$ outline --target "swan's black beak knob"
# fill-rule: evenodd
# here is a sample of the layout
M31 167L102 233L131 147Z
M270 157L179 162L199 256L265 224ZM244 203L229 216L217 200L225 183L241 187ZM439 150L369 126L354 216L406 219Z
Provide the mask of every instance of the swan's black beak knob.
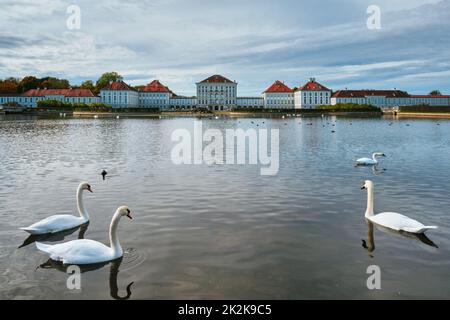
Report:
M130 219L132 220L133 218L131 214L131 212L128 208L127 211L127 215L126 216Z
M367 188L365 187L367 186L363 185L361 186L361 190L363 190Z

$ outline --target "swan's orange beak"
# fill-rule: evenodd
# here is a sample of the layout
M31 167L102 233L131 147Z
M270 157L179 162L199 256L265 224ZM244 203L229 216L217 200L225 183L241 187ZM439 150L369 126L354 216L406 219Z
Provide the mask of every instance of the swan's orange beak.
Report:
M92 193L93 193L93 192L90 185L88 185L87 188L88 191Z
M361 187L361 191L362 190L366 189L366 187L364 183Z
M128 213L126 216L130 219L132 220L133 218L131 215L131 213Z

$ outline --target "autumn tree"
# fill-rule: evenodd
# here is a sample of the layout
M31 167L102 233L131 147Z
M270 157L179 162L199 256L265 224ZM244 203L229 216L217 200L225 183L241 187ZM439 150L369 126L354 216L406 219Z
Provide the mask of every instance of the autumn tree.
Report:
M11 77L4 80L0 80L0 93L7 94L14 94L18 92L19 80Z
M41 79L40 78L41 82L39 86L40 88L55 89L68 89L70 88L70 84L68 80L64 79L60 79L52 77L46 77Z
M40 80L37 78L33 76L26 76L19 82L18 91L19 93L23 93L31 89L34 89L38 88L40 84Z
M26 76L19 82L18 87L18 92L21 93L25 92L31 89L43 88L52 89L66 89L70 88L70 84L68 80L64 79L60 79L53 77L45 77L40 79L33 76Z

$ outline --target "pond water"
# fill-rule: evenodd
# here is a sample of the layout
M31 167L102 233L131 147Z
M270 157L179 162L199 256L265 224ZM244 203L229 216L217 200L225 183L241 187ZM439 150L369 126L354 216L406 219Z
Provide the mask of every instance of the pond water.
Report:
M203 126L220 130L258 128L279 129L279 170L276 176L262 176L258 165L176 165L171 161L172 131L182 128L192 130L195 118L137 119L39 119L31 117L3 116L0 121L0 299L109 299L118 298L143 299L313 299L450 298L450 196L450 120L402 120L367 118L203 119ZM115 208L124 204L130 206L134 220L121 219L118 236L125 251L123 260L83 270L80 290L69 290L66 285L68 275L63 267L50 262L19 227L27 226L52 214L77 214L75 194L78 184L85 180L91 183L94 193L83 195L92 219L87 229L40 239L45 243L56 243L82 237L108 243L108 227ZM429 239L421 239L374 228L372 237L364 216L367 194L359 188L366 178L375 182L375 211L397 211L429 225L437 225L440 229L427 232ZM354 159L372 154L380 150L387 155L378 169L353 167ZM368 290L367 285L367 268L373 264L381 269L381 290ZM104 182L100 174L103 169L109 172ZM362 238L370 249L363 247Z

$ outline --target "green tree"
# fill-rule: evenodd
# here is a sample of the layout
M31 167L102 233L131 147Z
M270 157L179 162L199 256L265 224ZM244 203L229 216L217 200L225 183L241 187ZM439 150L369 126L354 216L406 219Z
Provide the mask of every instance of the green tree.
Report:
M442 95L440 91L438 90L434 90L430 92L429 95L435 96L439 96Z
M97 93L103 88L107 86L110 82L123 81L123 77L119 74L116 72L109 72L102 74L102 75L97 81L95 86L96 92Z
M82 82L81 87L83 89L88 89L94 92L95 91L95 87L93 83L93 81L89 80Z

